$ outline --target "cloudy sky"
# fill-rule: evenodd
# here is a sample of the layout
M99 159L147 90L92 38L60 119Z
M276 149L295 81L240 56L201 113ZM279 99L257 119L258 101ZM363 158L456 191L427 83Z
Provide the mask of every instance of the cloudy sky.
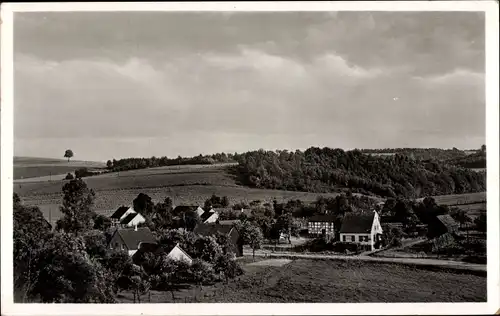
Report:
M301 149L313 146L352 148L417 147L477 148L485 142L484 18L482 13L462 12L386 12L176 13L129 12L99 13L16 13L15 18L15 156L62 157L65 149L72 148L76 159L93 160L142 156L171 156L259 149Z

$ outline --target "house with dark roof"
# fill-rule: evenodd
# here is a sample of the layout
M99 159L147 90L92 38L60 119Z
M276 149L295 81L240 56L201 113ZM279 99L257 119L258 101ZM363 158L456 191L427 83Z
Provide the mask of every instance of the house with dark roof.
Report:
M194 233L203 236L216 236L217 234L221 234L227 236L229 240L231 246L230 251L234 253L236 257L241 257L243 254L243 244L238 231L234 224L225 225L218 223L213 223L211 224L197 224L194 230Z
M135 227L139 225L140 224L145 223L146 219L139 213L130 213L120 221L121 228L122 227Z
M184 261L190 265L192 264L193 260L180 246L178 243L174 246L168 247L154 243L141 243L139 249L133 254L132 259L134 264L141 266L144 262L145 258L145 254L150 253L156 255L166 255L166 258L176 261Z
M459 225L450 215L446 214L444 215L439 215L429 222L428 227L428 238L434 238L445 234L458 235L458 231Z
M210 211L206 211L202 214L200 216L200 221L205 224L214 223L218 220L219 217L219 213L218 213L212 209Z
M156 239L148 227L142 227L138 228L136 227L134 228L117 228L111 238L108 245L108 249L127 251L131 257L140 247L141 243L156 243Z
M128 227L134 227L146 221L144 217L140 214L135 211L133 207L121 206L110 216L111 221L113 226Z
M308 235L311 237L327 236L334 239L335 234L334 223L337 217L332 214L325 214L323 215L317 215L313 216L308 219Z
M373 251L380 245L381 237L383 231L380 222L379 216L377 212L374 211L369 213L358 213L345 215L342 224L340 231L340 240L344 242L352 242L357 243Z
M126 214L128 210L129 212L130 207L124 206L120 206L110 217L110 218L113 224L119 224L120 221L125 215L126 217L125 212Z

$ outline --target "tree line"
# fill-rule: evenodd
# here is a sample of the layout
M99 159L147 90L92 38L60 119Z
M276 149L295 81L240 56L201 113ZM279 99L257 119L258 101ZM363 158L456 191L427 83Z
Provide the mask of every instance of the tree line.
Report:
M161 157L141 158L130 158L107 160L107 168L112 171L122 171L166 166L187 165L208 165L218 163L233 163L237 161L238 153L217 153L210 155L200 155L192 157L183 157L179 156L176 158L169 158L165 156Z
M354 192L385 197L399 197L414 198L437 195L467 193L484 191L486 187L486 176L482 174L434 160L416 160L404 155L398 154L382 157L363 154L360 150L345 151L341 149L321 148L312 147L303 152L298 150L294 152L284 151L267 151L263 150L248 152L239 156L238 165L235 171L239 176L242 182L250 186L260 188L315 192L340 192L346 188L350 189Z
M430 160L430 159L442 161L459 158L466 157L467 153L463 150L460 150L455 147L451 149L433 148L396 148L374 149L361 149L360 152L368 154L399 154L409 156L415 159L420 160Z

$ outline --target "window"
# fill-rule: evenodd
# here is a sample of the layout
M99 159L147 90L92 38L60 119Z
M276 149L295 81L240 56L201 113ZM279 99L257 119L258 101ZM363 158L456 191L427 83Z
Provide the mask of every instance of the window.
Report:
M124 250L124 246L125 245L121 244L121 250Z
M343 237L343 242L346 242L346 236L345 235L341 236Z
M351 237L351 241L354 242L355 242L355 235L352 235Z
M115 242L115 248L118 249L118 244L119 243Z

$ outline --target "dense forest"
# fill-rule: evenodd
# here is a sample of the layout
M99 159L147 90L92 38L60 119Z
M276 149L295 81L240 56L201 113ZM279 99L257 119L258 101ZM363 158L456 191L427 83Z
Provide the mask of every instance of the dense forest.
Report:
M477 150L477 152L469 155L464 151L456 148L450 149L428 148L387 148L385 149L369 149L353 150L366 154L383 157L397 154L409 157L416 160L430 160L445 161L450 164L457 165L466 168L485 168L485 153L481 150ZM201 155L190 157L185 157L169 158L165 156L161 157L141 158L125 158L117 160L108 160L107 166L110 171L121 171L157 167L181 165L206 165L220 163L235 163L239 161L242 154L234 153L225 153L223 152L210 155Z
M238 165L235 170L240 177L242 182L253 187L262 188L317 192L337 192L343 189L348 188L355 192L386 197L397 197L416 198L420 197L447 194L455 194L484 191L486 184L486 178L483 174L447 164L433 159L427 160L413 159L407 156L399 154L384 156L379 156L363 154L360 150L346 151L341 149L321 148L312 147L303 152L298 150L294 152L284 151L267 151L263 150L248 152L239 156Z
M429 148L387 148L385 149L365 149L359 150L363 153L368 154L378 155L399 154L408 156L418 160L427 160L431 159L436 160L447 160L461 158L468 156L466 152L455 148L451 149Z
M486 168L486 153L484 152L478 152L467 156L451 159L446 161L447 163L465 168Z

